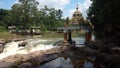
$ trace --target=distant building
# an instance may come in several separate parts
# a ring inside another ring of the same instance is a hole
[[[16,33],[16,26],[9,26],[8,28],[8,32],[11,33]]]
[[[9,26],[8,29],[9,34],[10,33],[23,34],[31,34],[32,33],[36,35],[37,34],[41,34],[41,30],[40,32],[41,27],[39,26],[34,26],[31,28],[27,28],[25,31],[21,25],[21,29],[20,27],[18,30],[16,26]]]

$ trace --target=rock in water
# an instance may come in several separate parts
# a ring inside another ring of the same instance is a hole
[[[3,39],[0,39],[0,43],[3,44],[7,42]]]
[[[4,48],[4,45],[2,44],[0,44],[0,53],[2,53]]]
[[[25,47],[26,44],[27,46],[27,42],[25,41],[23,41],[19,43],[18,46],[20,47],[22,47],[20,46]]]
[[[32,68],[32,64],[28,62],[27,63],[23,63],[17,67],[21,68]]]

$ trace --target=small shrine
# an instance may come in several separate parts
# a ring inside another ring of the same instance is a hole
[[[79,10],[78,5],[77,3],[76,9],[72,16],[71,20],[68,22],[69,24],[64,23],[64,27],[59,27],[58,30],[62,30],[64,35],[64,41],[62,42],[68,42],[72,44],[75,42],[72,40],[72,31],[77,30],[75,31],[84,30],[85,32],[85,44],[86,44],[91,41],[92,37],[92,33],[93,27],[92,23],[87,20],[83,18],[82,14]]]

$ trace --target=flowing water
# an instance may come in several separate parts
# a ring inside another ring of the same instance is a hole
[[[28,39],[24,40],[28,43],[27,44],[25,47],[18,47],[18,44],[23,41],[16,41],[18,42],[13,41],[9,43],[6,44],[4,49],[2,53],[0,55],[0,59],[2,59],[8,56],[16,54],[27,54],[34,51],[41,50],[45,50],[50,49],[55,47],[57,46],[53,46],[53,42],[54,44],[57,40],[54,41],[54,39],[41,39],[38,38],[34,39]],[[59,40],[59,39],[58,38],[58,40]]]
[[[57,38],[45,39],[41,39],[37,38],[35,39],[28,39],[24,40],[28,43],[27,44],[25,47],[18,47],[18,44],[23,41],[16,41],[18,42],[13,41],[9,43],[6,44],[4,49],[2,53],[0,55],[0,59],[2,59],[8,56],[16,54],[27,54],[34,51],[41,50],[45,50],[50,49],[58,46],[53,46],[54,43],[60,40],[63,40],[63,38]],[[84,40],[84,38],[74,38],[72,39],[76,41],[76,44],[83,44]],[[76,45],[80,47],[80,46],[84,46],[82,45]]]

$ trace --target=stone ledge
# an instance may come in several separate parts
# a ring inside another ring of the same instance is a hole
[[[26,62],[31,64],[33,67],[35,65],[36,66],[45,62],[47,62],[53,59],[57,58],[60,53],[66,50],[67,47],[65,46],[61,46],[63,47],[58,47],[47,50],[43,50],[32,52],[28,54],[18,54],[7,57],[1,60],[0,59],[0,63],[1,67],[0,68],[3,67],[8,68],[12,66],[12,67],[17,66],[17,67],[21,65],[22,64],[26,63]]]

